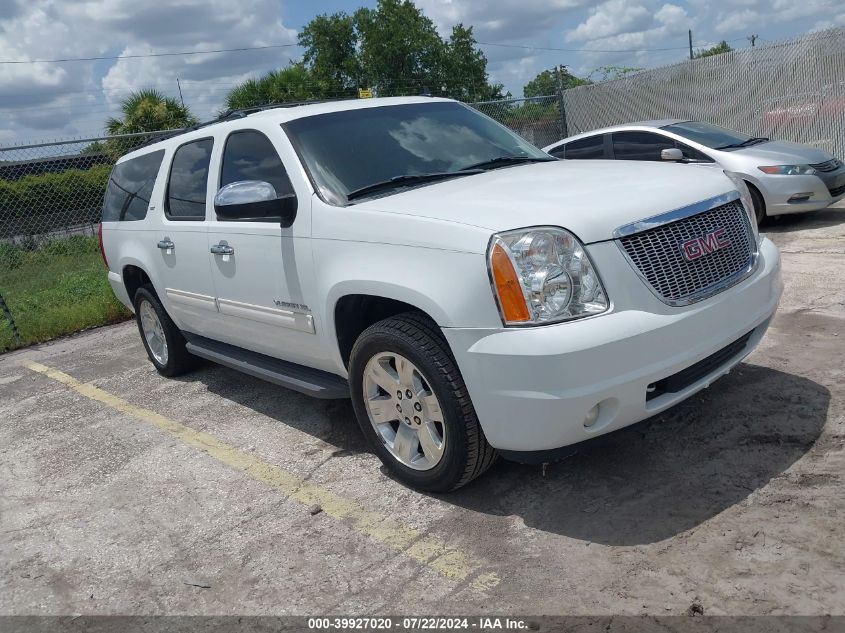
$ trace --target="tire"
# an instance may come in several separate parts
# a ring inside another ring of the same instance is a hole
[[[140,336],[149,358],[159,373],[168,377],[178,376],[196,367],[199,359],[187,351],[185,338],[164,309],[151,285],[147,284],[137,290],[134,299],[135,314]],[[158,344],[162,339],[164,343],[163,347]]]
[[[752,199],[756,220],[759,227],[767,218],[766,211],[765,202],[761,194],[757,188],[747,183],[748,188]]]
[[[376,323],[365,330],[356,341],[351,354],[349,376],[353,405],[360,427],[377,455],[394,478],[411,487],[430,492],[446,492],[459,488],[485,472],[495,461],[497,453],[487,442],[463,380],[445,340],[436,324],[420,313],[408,312]],[[414,393],[407,397],[412,391],[403,388],[400,366],[406,378],[410,375]],[[399,436],[417,437],[416,449],[408,450],[409,443],[401,440]],[[396,392],[390,393],[381,386],[385,381]],[[420,412],[420,420],[413,415]]]

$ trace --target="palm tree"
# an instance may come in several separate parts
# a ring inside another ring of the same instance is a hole
[[[319,98],[326,96],[326,86],[315,79],[310,71],[301,63],[292,63],[285,68],[271,71],[259,78],[250,78],[230,90],[225,101],[227,110],[247,109],[253,107],[275,103],[304,101]]]
[[[183,105],[177,99],[166,97],[154,89],[143,89],[130,94],[121,104],[123,118],[109,118],[106,123],[106,130],[110,135],[157,131],[189,127],[199,123],[198,119],[191,113],[189,108]]]

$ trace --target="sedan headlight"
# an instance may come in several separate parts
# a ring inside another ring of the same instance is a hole
[[[609,303],[601,282],[584,248],[576,237],[564,229],[553,227],[536,227],[500,233],[493,236],[488,251],[488,264],[491,280],[505,325],[521,325],[553,323],[598,314],[607,310]]]
[[[816,173],[815,169],[809,165],[775,165],[773,166],[758,166],[759,170],[767,174],[774,175],[812,175]]]

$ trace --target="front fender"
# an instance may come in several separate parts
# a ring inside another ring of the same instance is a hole
[[[342,297],[355,294],[388,298],[406,303],[426,313],[441,327],[502,327],[495,303],[483,255],[396,245],[326,240],[314,240],[315,260],[321,264],[317,268],[317,296],[324,297],[322,320],[328,337],[333,341],[337,340],[334,315],[337,304]],[[338,351],[337,362],[343,365]]]

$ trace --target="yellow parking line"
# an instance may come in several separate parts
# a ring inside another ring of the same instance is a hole
[[[484,562],[450,546],[440,539],[403,525],[382,514],[366,510],[357,504],[315,484],[305,481],[288,471],[235,448],[210,435],[169,419],[155,412],[135,405],[89,383],[83,383],[63,372],[30,360],[23,360],[25,366],[65,385],[86,397],[151,424],[189,445],[201,449],[221,462],[273,487],[292,499],[307,505],[319,504],[327,515],[347,521],[358,531],[455,581],[469,581],[470,585],[480,590],[492,589],[501,581],[495,572],[484,572]]]

